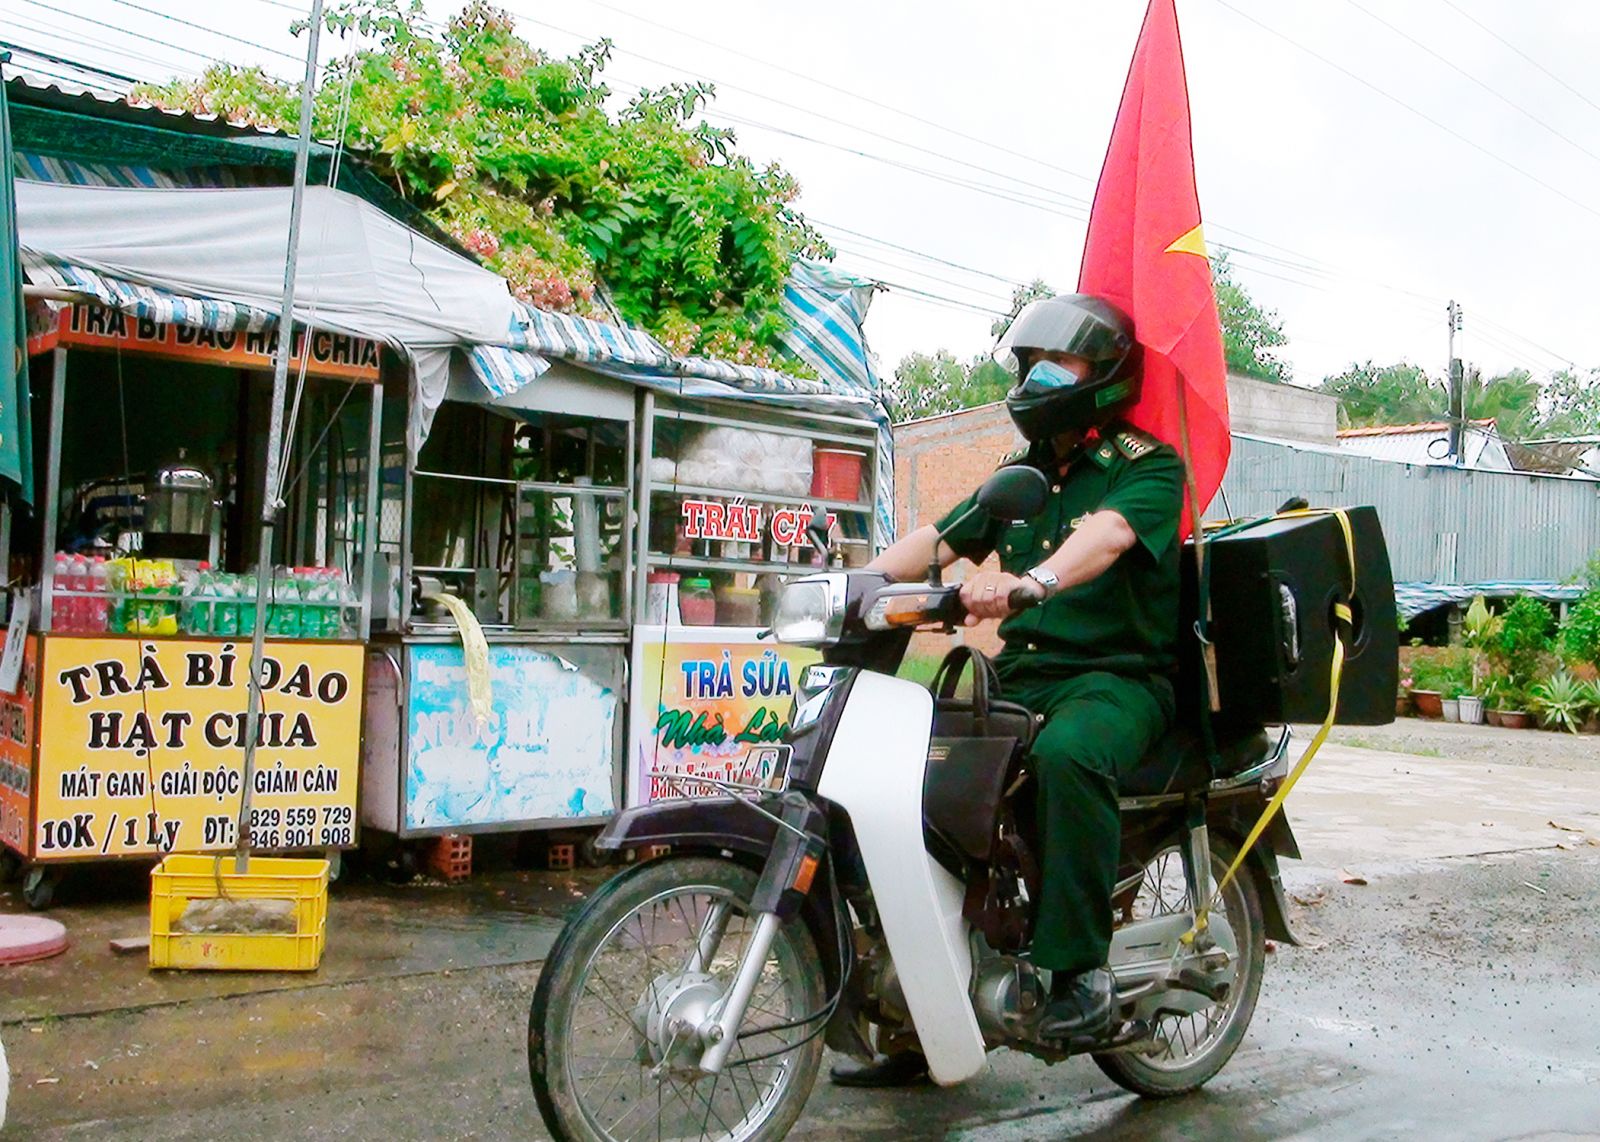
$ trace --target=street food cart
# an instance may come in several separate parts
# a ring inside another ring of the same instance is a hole
[[[756,744],[775,742],[785,730],[797,671],[809,654],[761,640],[784,575],[813,570],[822,560],[805,535],[814,508],[829,513],[835,558],[858,566],[872,557],[879,500],[879,425],[815,402],[747,399],[730,386],[693,386],[667,376],[612,375],[558,360],[527,386],[497,394],[461,358],[427,440],[406,467],[404,556],[395,620],[374,632],[368,658],[362,824],[405,839],[461,833],[562,829],[599,823],[623,805],[681,792],[684,778],[727,775]],[[469,697],[469,658],[457,620],[441,603],[450,594],[471,610],[486,640],[492,710],[474,714]]]
[[[355,843],[365,639],[372,620],[386,374],[393,363],[374,341],[298,328],[292,366],[307,377],[297,411],[284,517],[270,568],[256,568],[274,329],[224,331],[134,315],[82,300],[59,306],[29,306],[38,524],[7,526],[10,616],[0,668],[0,838],[11,859],[28,865],[25,896],[37,908],[49,903],[60,868],[68,862],[232,849],[236,845],[256,575],[269,575],[268,639],[260,673],[264,698],[251,812],[251,843],[259,850],[344,850]]]

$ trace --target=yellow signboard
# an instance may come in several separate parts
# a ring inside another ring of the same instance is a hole
[[[821,657],[816,651],[757,639],[755,631],[732,628],[671,628],[636,626],[633,658],[630,745],[627,792],[630,807],[711,787],[693,779],[742,780],[751,750],[780,742],[787,731],[799,671]]]
[[[77,638],[47,637],[40,679],[34,856],[38,860],[224,850],[234,847],[241,799],[250,646],[232,641]],[[263,702],[251,802],[251,841],[257,849],[341,848],[354,844],[364,653],[358,644],[268,643],[261,670]]]

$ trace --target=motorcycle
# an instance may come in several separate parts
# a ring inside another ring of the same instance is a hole
[[[1109,967],[1115,979],[1113,1031],[1089,1042],[1046,1042],[1036,1030],[1049,993],[1048,972],[1031,964],[1026,944],[1039,877],[1026,750],[1038,718],[988,696],[978,668],[971,699],[957,699],[951,671],[932,689],[895,677],[914,629],[954,629],[964,617],[957,587],[940,584],[936,565],[927,583],[894,583],[874,571],[827,571],[788,582],[771,632],[782,642],[822,648],[823,661],[802,671],[786,743],[755,748],[738,774],[680,779],[682,796],[624,810],[596,842],[604,850],[670,845],[670,854],[625,870],[606,883],[567,924],[545,963],[531,1004],[527,1061],[543,1121],[556,1139],[613,1142],[635,1137],[780,1140],[798,1121],[828,1047],[865,1061],[880,1042],[916,1040],[934,1082],[951,1086],[981,1072],[989,1049],[1011,1047],[1052,1063],[1086,1052],[1110,1079],[1141,1096],[1163,1098],[1196,1090],[1223,1067],[1244,1038],[1257,1001],[1269,938],[1293,944],[1276,859],[1300,854],[1280,813],[1220,893],[1216,888],[1288,768],[1288,729],[1270,746],[1264,732],[1209,747],[1181,727],[1151,752],[1136,779],[1120,788],[1123,836]],[[1046,482],[1038,471],[1018,466],[997,471],[978,493],[975,507],[998,519],[1027,519],[1044,509]]]

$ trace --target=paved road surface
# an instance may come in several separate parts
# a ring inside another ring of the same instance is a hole
[[[1307,860],[1287,872],[1305,948],[1280,948],[1270,957],[1260,1008],[1245,1048],[1202,1095],[1163,1104],[1142,1103],[1114,1087],[1085,1059],[1050,1068],[1023,1057],[996,1054],[990,1072],[956,1090],[840,1091],[821,1080],[795,1137],[824,1140],[1137,1138],[1142,1139],[1600,1139],[1600,899],[1600,764],[1554,772],[1363,750],[1330,747],[1289,802]],[[87,944],[80,976],[124,980],[129,1001],[157,1005],[68,1019],[25,1018],[38,1007],[20,976],[0,977],[0,1012],[14,1076],[10,1137],[111,1139],[324,1138],[330,1139],[543,1138],[526,1081],[521,1035],[537,965],[507,961],[541,955],[551,928],[493,896],[459,913],[455,943],[434,933],[414,944],[396,934],[431,927],[424,898],[408,930],[396,910],[362,937],[396,942],[386,979],[337,968],[318,986],[229,996],[176,978],[165,1001],[143,985],[145,973],[104,963]],[[89,1008],[118,1006],[115,992],[62,985]],[[93,930],[92,908],[73,915]]]

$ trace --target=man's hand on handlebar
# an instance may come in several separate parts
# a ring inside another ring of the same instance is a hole
[[[961,601],[967,612],[965,624],[971,627],[989,618],[999,619],[1043,601],[1045,594],[1044,588],[1035,580],[1029,577],[1021,577],[1002,572],[980,571],[962,584],[960,595]]]

